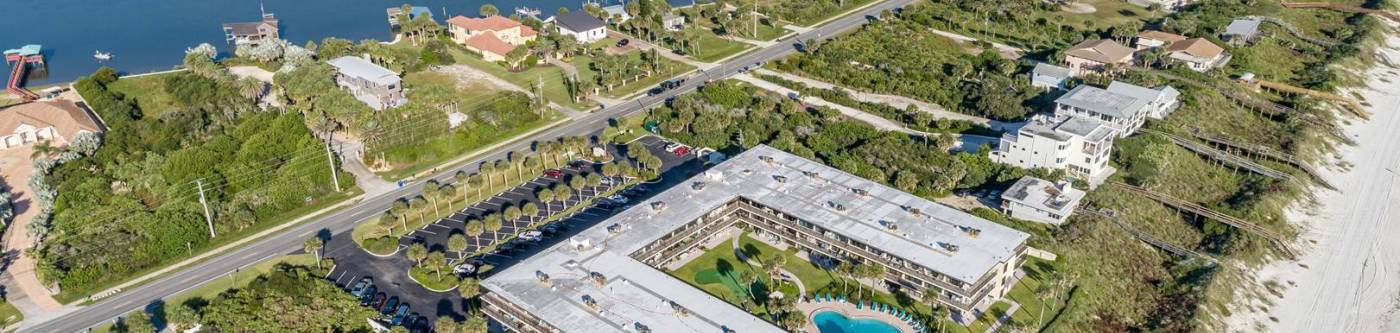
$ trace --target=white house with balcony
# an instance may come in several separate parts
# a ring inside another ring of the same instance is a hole
[[[1107,164],[1116,130],[1101,121],[1082,116],[1066,115],[1038,115],[1014,133],[1005,133],[1000,139],[997,149],[991,152],[990,156],[993,161],[1028,169],[1041,168],[1066,170],[1067,174],[1073,177],[1085,180],[1092,185],[1097,185],[1113,173],[1113,169]]]
[[[1142,126],[1147,118],[1162,119],[1179,107],[1179,92],[1170,86],[1164,86],[1156,88],[1147,88],[1122,82],[1113,81],[1107,89],[1086,85],[1079,86],[1056,100],[1055,114],[1079,116],[1100,120],[1118,132],[1119,137],[1126,137]]]

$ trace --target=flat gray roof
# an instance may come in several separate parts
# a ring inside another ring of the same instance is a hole
[[[483,281],[484,288],[524,308],[555,327],[571,332],[628,331],[634,322],[667,332],[719,332],[721,327],[741,332],[783,332],[780,328],[628,256],[679,227],[741,196],[779,210],[899,257],[972,284],[999,263],[1011,260],[1029,235],[974,216],[761,144],[582,232],[570,239],[504,270]],[[598,314],[582,304],[584,294],[598,301],[603,314]],[[601,287],[586,279],[590,271],[604,274],[607,282]],[[691,315],[682,317],[673,314],[668,300],[686,308]],[[548,274],[553,287],[538,282],[536,271]],[[921,210],[921,216],[913,216],[902,207],[913,207]],[[946,250],[941,244],[957,244],[957,252]],[[971,236],[964,228],[980,229],[978,236]],[[840,203],[844,210],[832,208],[832,203]],[[857,194],[853,189],[869,191],[866,195]],[[619,232],[606,230],[616,224]],[[897,225],[897,229],[888,229],[885,224]],[[786,177],[785,182],[778,181],[775,176]]]
[[[328,63],[336,68],[338,72],[344,75],[360,78],[386,86],[399,83],[400,79],[396,73],[373,63],[360,57],[350,56],[343,56],[328,61]]]
[[[1098,120],[1078,116],[1064,115],[1049,115],[1045,116],[1039,116],[1025,125],[1019,130],[1032,133],[1039,136],[1050,137],[1060,141],[1066,141],[1072,136],[1082,137],[1091,142],[1099,142],[1113,135],[1113,129]]]
[[[1149,101],[1087,85],[1080,85],[1055,101],[1058,104],[1063,104],[1119,118],[1133,118]]]
[[[1039,75],[1053,77],[1062,80],[1069,79],[1072,75],[1071,70],[1064,67],[1043,63],[1038,63],[1033,67],[1033,72]]]
[[[1227,26],[1223,35],[1229,35],[1252,36],[1257,33],[1261,21],[1256,19],[1235,19]]]
[[[1056,212],[1063,216],[1068,216],[1076,207],[1081,198],[1085,195],[1085,192],[1066,185],[1061,187],[1050,181],[1029,176],[1025,176],[1012,185],[1002,196],[1003,199],[1021,203],[1042,210]]]

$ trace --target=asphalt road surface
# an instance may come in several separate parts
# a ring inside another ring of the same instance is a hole
[[[111,320],[128,312],[154,304],[164,298],[224,276],[240,268],[250,266],[265,259],[298,251],[306,238],[318,233],[339,234],[350,231],[355,225],[386,210],[394,200],[419,192],[425,179],[417,179],[399,189],[363,200],[359,203],[310,222],[291,227],[279,234],[262,239],[230,252],[122,292],[91,305],[82,307],[39,323],[26,323],[21,327],[20,332],[80,332]],[[551,140],[562,137],[592,135],[605,129],[610,119],[622,117],[655,106],[676,95],[696,89],[706,81],[726,78],[756,63],[776,59],[796,51],[796,42],[828,38],[839,33],[862,25],[886,10],[894,10],[915,0],[888,0],[831,21],[800,35],[782,40],[771,46],[739,56],[706,71],[693,74],[680,87],[652,96],[644,96],[616,105],[538,134],[534,137],[509,144],[455,167],[446,168],[432,177],[447,183],[458,169],[473,173],[481,162],[503,159],[512,151],[528,151],[535,142]]]

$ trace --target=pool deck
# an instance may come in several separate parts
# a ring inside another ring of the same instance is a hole
[[[870,310],[869,308],[857,309],[855,304],[842,302],[820,302],[803,301],[796,304],[797,309],[807,314],[807,322],[804,327],[804,331],[810,333],[818,333],[820,332],[814,323],[814,317],[817,313],[827,311],[834,311],[842,314],[851,319],[873,319],[885,322],[893,326],[903,333],[913,333],[917,331],[906,322],[890,314]]]

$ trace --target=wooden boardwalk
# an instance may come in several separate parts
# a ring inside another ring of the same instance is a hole
[[[1241,168],[1266,177],[1287,181],[1296,181],[1293,175],[1264,166],[1242,157],[1184,138],[1169,133],[1142,128],[1138,132],[1157,135],[1168,139],[1178,146],[1199,154],[1203,155],[1220,162],[1230,164],[1238,168]]]
[[[1099,209],[1086,204],[1079,210],[1102,217],[1140,241],[1167,252],[1180,257],[1197,258],[1201,258],[1212,262],[1217,263],[1216,259],[1184,247],[1178,246],[1135,228],[1128,224],[1118,220],[1114,211],[1106,209]]]
[[[1324,129],[1327,133],[1343,143],[1354,144],[1353,140],[1344,133],[1334,124],[1313,114],[1296,110],[1292,108],[1235,91],[1228,86],[1224,86],[1211,84],[1157,70],[1145,69],[1138,69],[1147,74],[1201,88],[1217,91],[1240,106],[1248,108],[1253,111],[1269,116],[1290,115],[1311,125]]]
[[[1317,91],[1283,83],[1265,80],[1255,79],[1247,83],[1253,87],[1261,88],[1287,94],[1311,96],[1339,103],[1354,115],[1364,119],[1369,119],[1370,116],[1358,102],[1353,99],[1345,97],[1332,93]]]
[[[1195,138],[1202,140],[1208,143],[1222,148],[1228,152],[1233,152],[1238,155],[1242,152],[1249,157],[1256,156],[1287,164],[1306,172],[1315,182],[1329,189],[1336,190],[1337,188],[1325,180],[1317,170],[1309,164],[1296,158],[1292,155],[1276,151],[1267,147],[1258,145],[1239,142],[1221,136],[1215,135],[1205,134],[1194,128],[1188,128],[1188,132]]]
[[[1198,204],[1129,184],[1118,182],[1109,182],[1107,183],[1130,192],[1159,202],[1185,212],[1189,212],[1199,216],[1218,221],[1261,237],[1269,241],[1287,257],[1293,259],[1297,257],[1297,252],[1289,246],[1287,238],[1273,231],[1255,224],[1229,215],[1212,210]]]

